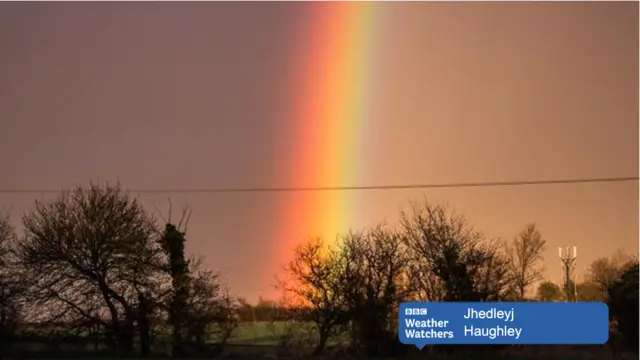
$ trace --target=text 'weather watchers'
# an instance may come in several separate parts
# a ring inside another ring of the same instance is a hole
[[[399,337],[404,344],[414,344],[420,348],[430,344],[604,344],[608,339],[608,328],[609,324],[608,307],[603,303],[538,303],[534,302],[518,303],[501,302],[495,303],[477,303],[440,302],[436,303],[403,303],[399,310]]]
[[[453,331],[437,331],[434,329],[443,329],[447,328],[449,320],[436,320],[432,318],[425,320],[421,320],[408,317],[405,321],[406,328],[405,333],[408,338],[421,338],[442,337],[453,338]],[[487,337],[492,340],[498,337],[513,337],[518,340],[523,329],[506,325],[500,325],[493,327],[478,327],[471,325],[465,325],[464,330],[464,336]],[[514,322],[514,308],[508,311],[495,309],[483,310],[477,310],[470,307],[467,314],[462,317],[465,319],[502,319],[506,322]]]

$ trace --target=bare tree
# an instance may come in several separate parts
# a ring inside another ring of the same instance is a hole
[[[420,277],[422,288],[421,298],[433,301],[489,301],[503,298],[508,278],[508,270],[507,263],[496,241],[486,239],[483,234],[477,231],[467,222],[466,218],[451,211],[445,206],[431,204],[425,199],[423,203],[413,203],[411,211],[401,213],[401,221],[405,234],[403,238],[412,255],[412,273]]]
[[[238,317],[240,322],[249,322],[253,323],[257,320],[256,318],[255,307],[244,298],[240,296],[237,300],[237,309]]]
[[[585,302],[604,301],[605,299],[603,298],[598,285],[592,282],[582,282],[576,284],[576,288],[575,295],[577,295],[577,301]]]
[[[408,276],[407,270],[410,263],[410,257],[403,241],[403,233],[387,228],[382,224],[366,231],[351,232],[344,237],[341,246],[341,262],[345,264],[341,284],[348,306],[350,315],[353,345],[362,350],[369,356],[382,356],[397,355],[398,348],[397,335],[397,313],[400,303],[412,298],[416,287],[412,282],[416,278]]]
[[[211,270],[205,266],[202,258],[190,257],[189,262],[189,270],[190,280],[186,305],[187,338],[195,342],[198,347],[202,348],[207,342],[209,335],[213,335],[215,341],[222,347],[232,335],[238,324],[238,319],[237,315],[238,303],[237,299],[232,296],[223,284],[218,273]]]
[[[341,291],[342,287],[340,283],[343,279],[344,269],[339,257],[339,250],[328,246],[320,238],[315,238],[295,248],[293,259],[284,266],[284,278],[279,279],[279,287],[291,296],[297,307],[306,310],[308,318],[313,321],[318,331],[319,340],[313,354],[320,354],[324,349],[328,340],[337,326],[346,321],[346,311],[344,295]]]
[[[524,300],[526,293],[530,286],[542,279],[544,268],[541,262],[544,260],[543,253],[545,249],[546,241],[534,223],[530,223],[512,240],[511,244],[506,244],[509,263],[509,268],[512,290],[517,300]]]
[[[14,252],[14,248],[16,244],[16,236],[14,228],[10,223],[9,214],[0,214],[0,359],[10,347],[12,336],[22,319],[25,302],[24,296],[28,289],[22,275],[16,267]]]
[[[585,276],[586,281],[594,284],[598,287],[601,297],[601,299],[606,300],[608,294],[607,289],[614,284],[629,267],[636,263],[637,258],[627,253],[626,251],[619,249],[609,257],[602,257],[593,261],[587,270]]]
[[[633,261],[627,267],[620,276],[608,289],[608,304],[611,318],[614,320],[618,334],[621,335],[623,344],[637,356],[639,348],[639,303],[639,266],[637,261]]]
[[[17,255],[21,266],[32,281],[33,301],[45,309],[49,319],[59,319],[71,316],[93,322],[108,329],[114,336],[114,342],[121,353],[128,353],[132,350],[134,325],[136,318],[138,294],[142,291],[153,292],[157,277],[157,260],[158,250],[154,241],[158,233],[154,221],[137,201],[131,198],[117,186],[91,184],[88,188],[80,187],[59,196],[56,200],[49,202],[36,201],[35,209],[22,216],[26,235],[19,241]],[[102,317],[100,313],[107,313],[109,318]]]

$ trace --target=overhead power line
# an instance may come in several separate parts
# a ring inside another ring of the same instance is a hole
[[[125,189],[126,191],[134,193],[239,193],[262,192],[292,192],[315,191],[344,191],[367,190],[388,190],[411,189],[446,188],[494,187],[509,186],[540,185],[570,184],[624,182],[637,181],[639,177],[610,177],[608,178],[587,178],[544,180],[513,181],[491,182],[470,182],[448,183],[415,184],[395,185],[350,186],[303,187],[248,187],[194,188],[140,189]],[[49,193],[59,193],[65,191],[60,189],[0,189],[0,193],[36,193],[40,194]]]

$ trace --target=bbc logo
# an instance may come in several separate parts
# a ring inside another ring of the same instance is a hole
[[[416,315],[427,315],[427,308],[406,308],[405,311],[405,316]]]

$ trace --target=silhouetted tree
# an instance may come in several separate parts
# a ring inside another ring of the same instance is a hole
[[[255,306],[253,306],[254,310],[255,317],[257,321],[275,321],[278,315],[278,303],[275,301],[263,298],[264,297],[260,296]]]
[[[509,274],[511,283],[512,291],[516,300],[520,301],[524,300],[527,291],[529,287],[541,279],[544,268],[540,263],[544,259],[542,254],[545,248],[546,243],[536,225],[532,223],[526,226],[513,240],[510,244],[507,244],[507,255],[509,262]]]
[[[550,281],[545,281],[540,283],[537,290],[537,295],[536,297],[539,301],[548,302],[560,301],[563,297],[563,293],[560,286]]]
[[[609,287],[615,283],[626,269],[637,261],[635,257],[620,249],[609,257],[602,257],[597,259],[592,262],[586,272],[585,277],[587,282],[597,285],[600,292],[600,297],[602,300],[606,300]]]
[[[237,325],[237,302],[222,285],[218,274],[204,266],[202,259],[191,257],[188,262],[190,279],[186,306],[187,336],[189,340],[194,342],[201,351],[205,348],[209,335],[213,335],[220,347],[224,346]]]
[[[608,291],[608,302],[610,314],[617,324],[618,330],[622,335],[623,340],[628,349],[638,355],[639,343],[639,300],[639,267],[637,261],[634,265],[630,266],[624,271],[619,279],[609,286]]]
[[[20,266],[31,281],[31,301],[40,307],[42,314],[51,319],[80,319],[105,327],[115,338],[115,344],[122,354],[130,353],[133,345],[134,325],[137,315],[137,296],[141,289],[153,292],[157,282],[157,261],[158,249],[154,245],[154,240],[158,233],[153,220],[136,200],[131,198],[117,186],[101,186],[92,184],[87,188],[80,187],[64,193],[52,202],[36,201],[35,209],[22,216],[26,235],[18,242],[17,255]],[[109,314],[108,320],[98,315],[105,312]]]
[[[582,283],[577,283],[576,288],[577,301],[585,302],[604,301],[605,299],[603,298],[598,285],[592,282],[580,282]]]
[[[410,257],[402,238],[403,234],[380,225],[368,230],[359,232],[351,232],[344,237],[341,246],[341,262],[345,264],[342,274],[343,279],[340,283],[350,312],[352,345],[361,350],[368,356],[378,357],[398,355],[399,350],[405,348],[397,341],[397,313],[400,303],[412,298],[416,288],[413,277],[408,276],[407,269],[410,262]]]
[[[340,250],[326,245],[320,238],[314,238],[296,248],[292,260],[284,266],[285,274],[279,285],[287,293],[291,294],[295,305],[306,310],[306,317],[313,321],[318,331],[319,341],[314,351],[316,355],[321,353],[335,328],[346,321],[347,311],[343,290],[344,288],[341,283],[345,271],[344,264],[340,262]]]
[[[237,298],[237,310],[239,321],[244,322],[255,322],[260,320],[257,317],[255,306],[250,303],[244,298]]]
[[[450,211],[445,206],[433,205],[425,200],[423,204],[414,203],[410,212],[401,212],[401,220],[405,234],[403,238],[412,255],[412,274],[418,277],[421,283],[422,297],[433,301],[489,301],[503,299],[508,281],[508,263],[497,242],[489,240],[470,226],[465,218]]]
[[[151,347],[151,335],[150,337],[151,329],[150,316],[152,311],[152,307],[149,300],[146,295],[140,292],[138,295],[138,317],[137,319],[139,328],[140,348],[140,352],[142,356],[146,356],[150,355]]]
[[[164,269],[171,277],[171,293],[167,305],[168,321],[172,328],[172,357],[183,357],[186,353],[186,343],[195,343],[196,351],[201,354],[205,351],[211,325],[215,324],[215,332],[221,343],[219,349],[224,345],[235,327],[237,321],[235,300],[227,293],[222,291],[218,275],[205,267],[200,258],[188,258],[185,252],[186,230],[191,213],[191,208],[187,206],[183,208],[182,217],[178,224],[172,224],[171,219],[171,207],[169,211],[169,218],[165,220],[165,229],[159,241],[166,258]]]
[[[189,295],[190,282],[188,265],[185,255],[184,245],[185,241],[184,232],[181,232],[174,224],[166,223],[164,231],[160,239],[160,243],[168,259],[168,264],[167,268],[172,280],[172,287],[173,291],[169,306],[169,323],[172,329],[172,337],[173,345],[172,356],[176,357],[180,357],[184,355],[183,332],[187,322],[188,311],[187,306]]]
[[[22,311],[25,304],[24,299],[27,289],[27,287],[22,275],[16,267],[14,252],[16,237],[14,229],[10,223],[9,214],[0,214],[0,360],[10,348],[12,338],[22,318]]]

